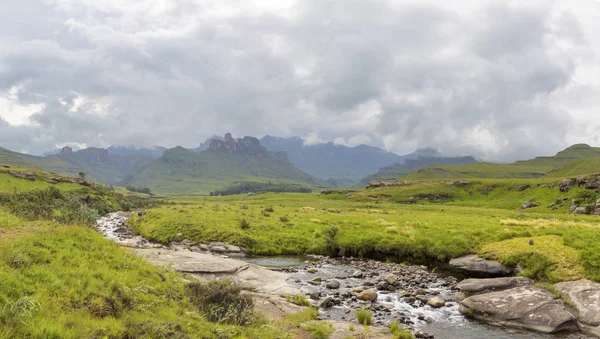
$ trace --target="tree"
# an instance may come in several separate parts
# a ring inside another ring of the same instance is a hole
[[[86,179],[86,174],[83,172],[79,172],[78,174],[81,180],[85,181]]]

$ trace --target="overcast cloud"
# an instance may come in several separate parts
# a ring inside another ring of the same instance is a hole
[[[345,0],[262,1],[126,0],[0,0],[0,147],[37,154],[69,144],[75,146],[154,145],[194,147],[213,134],[296,136],[308,137],[313,142],[325,140],[347,145],[369,143],[402,154],[420,147],[434,147],[449,155],[472,154],[488,160],[507,161],[551,154],[577,141],[599,146],[600,70],[600,25],[592,16],[600,11],[600,1],[580,0],[571,8],[563,2],[550,1],[515,2],[462,0],[443,5],[439,1]]]

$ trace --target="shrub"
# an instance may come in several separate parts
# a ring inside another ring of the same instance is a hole
[[[241,326],[251,324],[254,318],[252,296],[240,294],[241,288],[231,282],[228,280],[217,280],[204,283],[196,282],[185,285],[193,305],[197,307],[200,313],[204,315],[206,319],[212,322],[229,324]]]
[[[248,209],[248,205],[246,204],[242,204],[240,207],[240,209]]]
[[[289,222],[289,219],[287,215],[285,216],[280,217],[280,221],[285,223]]]
[[[262,213],[263,216],[266,217],[270,217],[270,214],[265,211],[267,210],[263,210]]]
[[[338,250],[338,240],[337,238],[339,234],[339,228],[336,226],[330,226],[330,228],[326,230],[326,248],[329,253],[331,256],[335,256],[337,254]]]
[[[365,326],[373,324],[372,323],[372,315],[370,311],[361,309],[356,311],[355,315],[359,323],[365,325]]]
[[[273,213],[274,211],[273,207],[271,206],[267,207],[263,210],[266,212],[268,212]]]
[[[241,219],[243,220],[240,220],[239,224],[241,229],[245,230],[250,228],[250,222],[249,222],[245,219]]]

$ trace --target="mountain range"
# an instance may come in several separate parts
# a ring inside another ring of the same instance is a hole
[[[535,178],[545,176],[559,177],[600,172],[600,149],[583,144],[574,145],[550,157],[540,157],[511,164],[501,164],[478,162],[472,156],[454,157],[445,157],[435,149],[420,149],[412,153],[401,156],[375,147],[364,145],[350,147],[329,143],[309,145],[300,137],[280,138],[267,135],[260,140],[254,137],[234,138],[228,133],[223,137],[213,136],[192,150],[179,147],[168,149],[158,146],[148,148],[113,146],[106,149],[92,147],[76,151],[65,145],[57,154],[50,154],[42,157],[23,154],[0,148],[0,164],[22,167],[33,167],[68,175],[78,175],[81,171],[91,180],[104,184],[150,188],[154,192],[164,194],[202,194],[270,190],[303,191],[330,186],[364,187],[372,180],[405,178],[414,180],[477,178]]]

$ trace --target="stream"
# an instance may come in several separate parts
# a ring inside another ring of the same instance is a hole
[[[375,326],[387,327],[393,321],[423,332],[423,338],[431,337],[452,339],[477,338],[493,339],[498,338],[533,339],[567,339],[590,338],[579,333],[549,335],[528,331],[491,326],[465,318],[458,310],[459,306],[454,300],[457,279],[450,276],[439,276],[423,266],[408,266],[380,262],[372,260],[340,260],[325,258],[294,256],[272,256],[268,257],[236,257],[236,259],[292,274],[287,283],[300,289],[314,305],[321,305],[320,318],[325,320],[354,321],[354,310],[369,306],[373,314],[373,321]],[[151,242],[140,236],[135,236],[126,225],[127,215],[123,213],[112,213],[99,219],[96,228],[105,237],[125,246],[141,248],[166,248],[186,251],[190,250],[181,246],[167,246]],[[424,294],[438,296],[446,300],[445,306],[438,308],[431,307],[411,296],[416,294]],[[377,289],[377,298],[373,303],[357,300],[356,292],[368,288]],[[399,291],[389,291],[382,285],[391,275],[399,277],[394,286],[400,286]],[[340,285],[336,288],[329,288],[328,283],[335,279]]]

